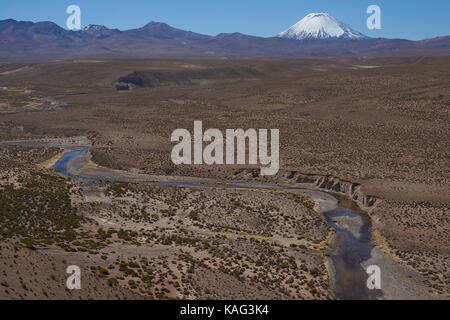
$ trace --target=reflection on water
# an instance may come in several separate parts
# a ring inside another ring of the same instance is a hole
[[[345,208],[351,210],[351,211],[360,212],[362,211],[356,202],[352,200],[348,197],[337,193],[332,193],[333,197],[335,197],[338,201],[339,207]]]
[[[368,276],[363,268],[361,264],[369,258],[372,249],[371,236],[371,223],[367,215],[359,210],[358,206],[352,201],[343,202],[344,197],[340,196],[338,198],[340,207],[334,210],[328,211],[323,214],[328,225],[335,229],[335,245],[330,255],[334,267],[335,275],[334,291],[337,298],[346,300],[361,299],[369,299],[369,295],[366,283]],[[360,216],[362,223],[359,232],[359,238],[347,229],[340,227],[335,224],[336,219],[345,216],[353,217]],[[356,210],[349,209],[341,206],[342,204],[351,208],[356,208]]]
[[[74,175],[70,174],[68,171],[67,165],[69,161],[76,157],[81,156],[86,154],[88,150],[88,147],[84,147],[81,149],[65,153],[59,160],[55,163],[54,168],[62,174],[67,176],[74,177]]]

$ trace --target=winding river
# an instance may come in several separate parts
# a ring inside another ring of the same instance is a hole
[[[336,298],[357,300],[372,299],[376,298],[367,288],[366,283],[368,276],[361,265],[371,257],[372,244],[371,223],[367,214],[358,208],[354,202],[341,195],[336,195],[307,186],[300,185],[288,186],[281,186],[276,184],[262,183],[247,183],[243,182],[230,184],[223,184],[211,179],[206,179],[182,177],[155,176],[136,174],[132,174],[128,172],[93,166],[87,166],[89,146],[64,145],[45,142],[27,141],[4,142],[4,143],[36,146],[38,145],[57,146],[67,151],[54,163],[53,168],[63,175],[73,178],[92,180],[113,181],[120,181],[151,185],[164,186],[193,187],[207,188],[274,189],[310,194],[319,205],[319,209],[327,224],[335,230],[335,235],[329,246],[329,255],[331,262],[331,286]]]
[[[216,188],[250,188],[297,190],[303,192],[308,191],[315,199],[319,198],[320,207],[324,207],[321,212],[327,224],[335,230],[335,235],[330,247],[330,256],[332,263],[332,286],[335,296],[339,299],[370,299],[374,297],[369,294],[366,284],[368,276],[363,268],[362,263],[370,258],[372,247],[371,223],[367,214],[359,209],[356,204],[343,196],[330,194],[326,192],[304,187],[285,187],[274,184],[262,183],[258,184],[254,183],[221,184],[207,183],[201,183],[189,181],[134,181],[140,184],[163,186]],[[53,167],[63,175],[83,179],[117,181],[130,181],[129,176],[121,177],[117,170],[111,170],[111,175],[106,180],[104,171],[109,169],[102,168],[101,174],[95,175],[96,170],[91,170],[82,175],[82,168],[87,162],[87,155],[88,147],[80,146],[71,146],[69,151],[59,158]]]

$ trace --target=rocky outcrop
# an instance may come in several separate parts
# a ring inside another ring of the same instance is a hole
[[[131,90],[137,87],[142,87],[143,85],[143,80],[140,75],[136,72],[132,73],[118,78],[114,85],[117,91],[124,91]]]
[[[293,171],[282,172],[280,171],[277,176],[269,179],[274,182],[292,184],[313,184],[320,189],[332,192],[343,194],[358,203],[359,206],[363,208],[369,208],[374,207],[379,199],[378,197],[372,195],[368,195],[363,192],[361,184],[342,179],[331,175],[310,174]],[[246,170],[240,169],[235,172],[235,178],[243,178],[248,179],[254,178],[259,179],[259,169],[252,169]]]
[[[372,207],[377,203],[378,198],[372,195],[367,195],[362,192],[360,184],[345,180],[329,175],[307,175],[299,173],[296,179],[296,183],[314,183],[318,188],[326,190],[344,194],[356,202],[362,207]]]
[[[129,83],[117,82],[115,84],[114,82],[115,89],[118,91],[128,91],[133,89],[134,87],[134,85]]]

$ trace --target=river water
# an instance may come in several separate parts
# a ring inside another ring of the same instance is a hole
[[[322,213],[328,225],[332,227],[336,232],[333,241],[330,247],[330,257],[333,263],[334,273],[334,281],[333,285],[334,293],[337,298],[347,300],[364,300],[370,298],[366,283],[368,275],[362,267],[362,263],[370,258],[371,251],[373,247],[371,240],[371,223],[367,216],[364,212],[352,210],[344,207],[338,207],[340,208]],[[337,221],[346,219],[351,220],[356,220],[354,228],[347,228],[340,225]],[[358,228],[360,230],[351,230]]]

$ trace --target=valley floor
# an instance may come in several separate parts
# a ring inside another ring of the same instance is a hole
[[[56,176],[48,167],[62,154],[58,146],[0,145],[1,213],[0,297],[74,298],[62,288],[63,270],[72,258],[83,267],[97,285],[104,292],[103,298],[181,298],[291,298],[324,299],[333,297],[323,243],[329,243],[329,228],[306,199],[287,193],[234,190],[179,188],[129,184],[142,176],[198,177],[206,181],[287,184],[306,182],[316,187],[345,194],[365,207],[373,224],[373,240],[377,247],[372,256],[388,270],[396,270],[382,258],[388,256],[418,277],[414,283],[424,283],[422,293],[433,298],[450,298],[450,215],[448,144],[450,96],[450,57],[365,57],[318,59],[251,59],[240,61],[110,60],[91,63],[87,60],[62,61],[22,65],[0,63],[0,141],[59,138],[64,143],[90,146],[86,172],[101,172],[103,167],[123,171],[131,180],[126,183],[82,181]],[[170,133],[179,127],[191,130],[194,120],[202,120],[206,128],[280,128],[280,173],[272,178],[258,177],[258,169],[246,166],[175,166],[170,160]],[[36,279],[24,261],[17,277],[10,272],[27,256],[32,261],[47,261],[38,268],[52,271]],[[143,84],[129,91],[117,91],[114,82],[136,72]],[[80,292],[81,298],[100,298],[93,290]],[[392,296],[418,297],[391,289]],[[398,288],[394,279],[388,283]]]

